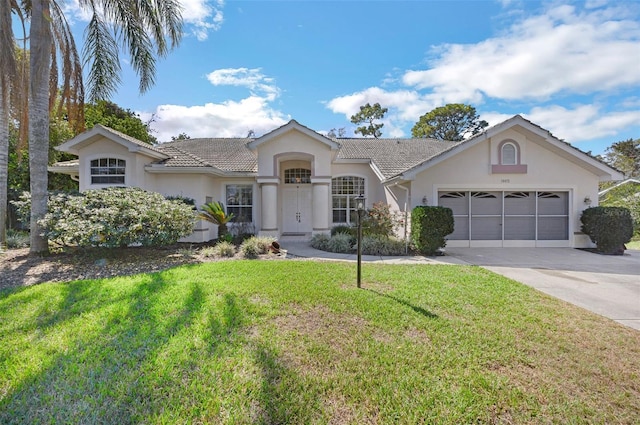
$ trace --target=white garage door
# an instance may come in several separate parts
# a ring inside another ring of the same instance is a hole
[[[491,246],[511,245],[535,246],[536,241],[568,241],[568,192],[532,191],[441,191],[439,195],[439,205],[451,208],[454,215],[454,232],[446,238],[451,241],[469,241],[470,246],[493,245]]]

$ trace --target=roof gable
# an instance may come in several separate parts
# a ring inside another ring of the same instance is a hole
[[[166,158],[166,155],[153,146],[111,128],[96,123],[94,127],[80,134],[56,147],[57,150],[72,153],[78,155],[81,148],[88,146],[104,138],[108,139],[125,147],[131,152],[139,152],[147,155],[153,158]]]
[[[290,120],[288,123],[248,143],[247,147],[253,150],[257,149],[261,144],[267,143],[277,138],[282,135],[292,131],[297,131],[304,134],[310,138],[328,146],[330,149],[335,150],[339,149],[339,145],[331,139],[326,137],[307,127],[300,124],[294,120]]]
[[[606,180],[619,180],[623,178],[623,174],[599,160],[564,141],[557,138],[547,130],[518,115],[517,115],[489,128],[483,132],[457,144],[457,145],[430,158],[426,161],[402,173],[402,179],[413,179],[419,173],[469,148],[498,135],[508,129],[519,128],[534,136],[528,139],[543,146],[553,152],[601,177]]]

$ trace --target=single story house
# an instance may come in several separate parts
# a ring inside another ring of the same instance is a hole
[[[453,142],[424,139],[327,138],[293,120],[258,138],[210,138],[181,140],[152,146],[108,128],[98,125],[59,146],[59,150],[77,155],[78,160],[54,164],[49,171],[68,174],[78,180],[81,191],[109,186],[134,186],[168,195],[177,195],[193,198],[198,205],[212,201],[222,201],[227,211],[235,214],[237,223],[252,224],[256,233],[282,239],[287,237],[310,238],[312,234],[329,231],[336,224],[355,224],[355,197],[364,194],[368,207],[379,201],[389,204],[392,210],[405,214],[418,205],[438,205],[452,208],[455,220],[455,232],[448,237],[448,246],[559,247],[590,247],[589,237],[579,232],[581,210],[598,203],[598,182],[623,179],[622,174],[599,160],[556,138],[548,131],[517,115],[465,141]],[[189,241],[207,241],[217,237],[217,226],[201,221]]]

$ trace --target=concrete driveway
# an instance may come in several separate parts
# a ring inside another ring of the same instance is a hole
[[[543,292],[614,320],[624,325],[640,330],[640,250],[627,250],[623,256],[606,256],[569,248],[447,248],[445,257],[458,264],[462,263],[477,265],[533,287]]]

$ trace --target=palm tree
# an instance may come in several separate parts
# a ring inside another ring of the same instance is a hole
[[[220,202],[210,202],[201,206],[201,211],[198,215],[198,218],[216,224],[218,227],[218,239],[222,239],[228,232],[227,225],[234,217],[233,213],[226,214],[223,204]]]
[[[91,101],[106,99],[115,91],[120,80],[120,63],[118,53],[121,47],[130,53],[132,66],[140,78],[139,90],[142,94],[154,84],[156,56],[164,56],[180,42],[182,23],[180,6],[176,0],[150,0],[113,2],[108,0],[80,0],[79,5],[92,16],[86,31],[86,42],[84,50],[85,62],[89,67],[88,78]],[[24,15],[31,17],[29,40],[30,59],[29,80],[29,155],[31,190],[31,253],[36,254],[48,251],[48,243],[41,233],[38,221],[47,211],[47,167],[49,135],[49,114],[52,108],[49,83],[51,75],[57,78],[58,69],[53,52],[61,47],[60,40],[64,41],[67,48],[76,48],[62,11],[55,0],[34,0],[19,4],[14,0],[0,0],[9,4],[14,11],[23,7]],[[63,93],[69,100],[83,102],[82,75],[64,67],[70,62],[63,52]],[[1,25],[0,32],[11,32],[11,25]],[[0,53],[4,55],[5,47]]]
[[[7,193],[8,171],[9,124],[10,106],[10,101],[12,88],[12,84],[16,79],[17,68],[14,54],[4,54],[4,48],[0,53],[0,249],[6,244]],[[10,0],[0,0],[0,28],[11,28],[12,22],[11,15]],[[0,30],[0,46],[9,46],[13,47],[14,43],[11,31],[4,31]]]

